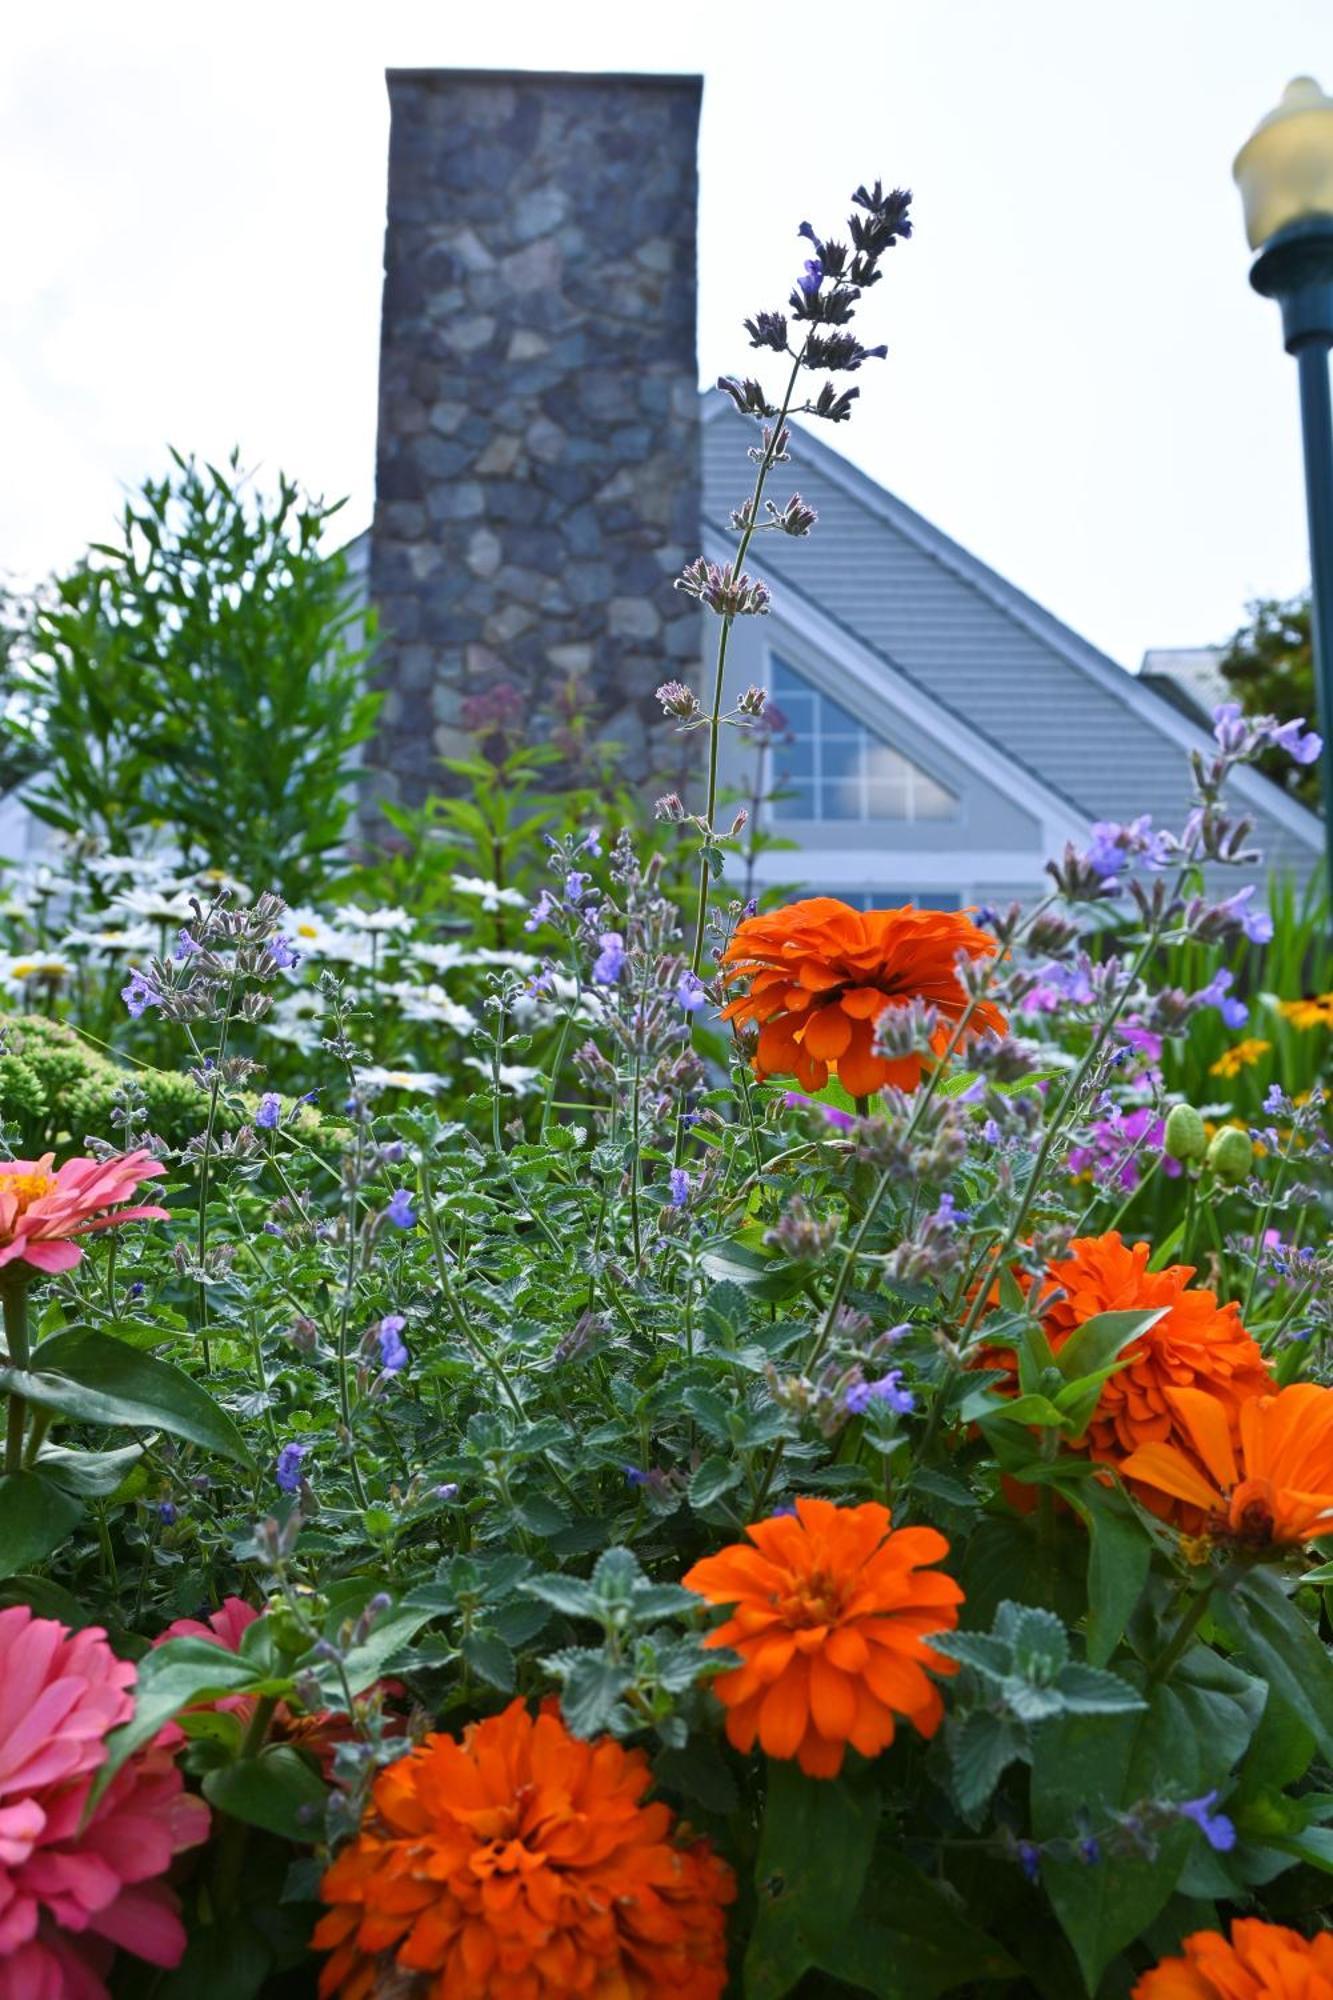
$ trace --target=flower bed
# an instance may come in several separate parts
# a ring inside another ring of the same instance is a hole
[[[523,839],[478,823],[506,865],[420,877],[401,855],[340,908],[300,907],[156,860],[78,849],[11,895],[13,1020],[0,1053],[0,1274],[7,1420],[0,1525],[0,2000],[308,1994],[518,2000],[793,1994],[1241,2000],[1333,1996],[1325,1885],[1333,1860],[1333,1664],[1325,1638],[1333,1513],[1329,1145],[1324,1095],[1288,1067],[1254,1104],[1212,1093],[1255,1069],[1246,1011],[1320,1048],[1325,1002],[1271,987],[1280,946],[1248,883],[1224,893],[1222,870],[1255,866],[1225,799],[1233,768],[1277,744],[1308,759],[1308,733],[1223,711],[1179,830],[1104,826],[1054,862],[1047,896],[1000,912],[856,911],[825,897],[757,909],[728,890],[715,752],[720,728],[762,724],[762,690],[726,702],[726,634],[769,599],[742,567],[756,534],[811,532],[800,496],[764,510],[793,409],[842,422],[855,392],[829,386],[876,355],[845,330],[885,251],[908,233],[906,197],[859,189],[846,246],[816,239],[787,311],[750,322],[753,344],[793,360],[785,401],[748,379],[723,385],[759,429],[734,563],[684,573],[721,640],[713,702],[668,683],[662,704],[708,751],[699,810],[668,794],[650,829],[541,814],[543,879],[512,865]]]

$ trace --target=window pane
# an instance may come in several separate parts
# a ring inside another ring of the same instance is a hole
[[[823,817],[833,820],[860,820],[863,816],[863,744],[857,736],[822,739],[820,746]]]
[[[780,801],[774,807],[775,817],[854,821],[871,820],[903,822],[950,819],[957,813],[958,798],[898,749],[872,733],[849,711],[820,692],[784,660],[769,659],[774,702],[786,724],[791,739],[775,745],[769,768],[774,786],[799,787],[800,799]]]
[[[920,770],[914,773],[914,818],[919,819],[943,820],[953,817],[957,807],[957,799],[943,787]]]
[[[813,820],[816,816],[814,809],[814,788],[810,781],[797,781],[781,786],[781,795],[772,801],[773,816],[780,820]]]
[[[906,778],[872,781],[867,784],[867,817],[872,819],[903,821],[911,819]]]
[[[821,730],[829,734],[856,734],[863,733],[862,727],[857,718],[822,694],[818,698]]]
[[[773,752],[773,767],[775,772],[795,777],[812,778],[814,773],[814,745],[812,737],[806,736],[791,743],[783,743],[775,746]]]

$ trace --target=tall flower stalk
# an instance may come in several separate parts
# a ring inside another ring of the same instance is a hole
[[[735,555],[722,567],[701,556],[687,567],[675,584],[720,619],[710,702],[706,712],[691,689],[670,681],[657,691],[666,713],[687,728],[703,728],[707,734],[704,805],[693,821],[700,835],[700,859],[690,967],[697,977],[703,962],[710,883],[722,872],[723,852],[716,822],[721,729],[728,720],[742,726],[762,714],[766,698],[761,690],[750,689],[730,712],[725,709],[726,668],[731,629],[737,617],[767,614],[772,597],[767,584],[746,574],[743,567],[755,536],[762,531],[804,538],[818,518],[797,492],[780,508],[764,494],[772,469],[790,460],[790,416],[803,413],[835,423],[848,420],[858,387],[837,390],[829,379],[813,399],[796,401],[803,370],[832,374],[854,372],[869,358],[884,358],[886,347],[865,348],[848,328],[864,292],[880,280],[880,256],[911,231],[909,193],[897,189],[886,194],[878,180],[871,191],[858,186],[847,226],[850,244],[819,238],[807,221],[798,232],[814,249],[790,294],[787,313],[762,311],[744,323],[752,346],[788,357],[791,365],[780,401],[773,404],[757,379],[720,376],[718,385],[742,414],[761,425],[761,442],[748,453],[756,468],[750,494],[730,518],[737,540]]]

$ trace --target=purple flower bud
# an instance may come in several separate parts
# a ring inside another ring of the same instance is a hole
[[[903,1415],[910,1413],[916,1406],[913,1393],[900,1387],[902,1370],[889,1370],[878,1382],[869,1383],[862,1381],[851,1385],[845,1393],[844,1404],[851,1415],[864,1415],[873,1403],[881,1403],[896,1414]]]
[[[1198,1799],[1182,1802],[1176,1807],[1179,1813],[1199,1826],[1210,1846],[1218,1853],[1228,1852],[1235,1846],[1237,1837],[1235,1825],[1226,1815],[1212,1811],[1220,1795],[1215,1789]]]
[[[174,1503],[168,1500],[158,1503],[156,1511],[161,1524],[168,1526],[174,1524],[177,1519],[177,1509]]]
[[[1018,1862],[1027,1881],[1034,1884],[1039,1880],[1041,1853],[1039,1845],[1029,1840],[1019,1840],[1016,1845],[1016,1851]]]
[[[309,1447],[291,1442],[280,1451],[275,1468],[275,1479],[278,1487],[283,1493],[293,1494],[299,1491],[303,1477],[301,1469],[303,1459],[308,1453]]]
[[[457,1498],[460,1491],[459,1483],[451,1481],[438,1484],[433,1490],[435,1499],[448,1502]]]
[[[400,1337],[407,1321],[399,1314],[384,1315],[379,1324],[377,1335],[382,1370],[387,1375],[392,1375],[400,1372],[409,1365],[409,1351]]]
[[[294,947],[290,939],[280,932],[268,940],[266,948],[277,967],[282,970],[292,970],[300,963],[301,955]]]
[[[200,952],[201,946],[185,928],[178,930],[177,943],[172,954],[173,960],[180,962]]]
[[[679,1208],[685,1206],[689,1203],[691,1188],[690,1176],[685,1169],[677,1167],[670,1170],[669,1178],[670,1202],[673,1207]]]
[[[597,983],[611,985],[619,979],[625,963],[625,950],[623,934],[615,932],[607,932],[599,935],[600,953],[594,964],[592,976]]]
[[[261,1098],[255,1116],[255,1125],[262,1130],[275,1130],[279,1126],[281,1114],[281,1098],[275,1093],[266,1093]]]
[[[631,1464],[627,1464],[624,1468],[624,1474],[627,1484],[633,1487],[643,1487],[649,1482],[650,1474]]]
[[[408,1188],[399,1188],[394,1193],[385,1211],[386,1219],[399,1229],[410,1230],[416,1226],[417,1217],[412,1206],[412,1194]]]
[[[542,889],[523,925],[525,932],[534,932],[543,924],[549,922],[558,910],[559,905],[546,889]]]
[[[678,1003],[685,1011],[692,1013],[702,1008],[706,1003],[706,994],[702,983],[696,974],[688,969],[682,973],[675,990],[675,996]]]

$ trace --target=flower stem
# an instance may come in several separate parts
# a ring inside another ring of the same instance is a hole
[[[1148,1670],[1148,1683],[1151,1687],[1167,1677],[1189,1645],[1210,1603],[1215,1584],[1214,1579],[1197,1592],[1181,1616],[1169,1640]]]
[[[708,718],[708,754],[706,796],[703,817],[707,840],[711,842],[717,801],[720,738],[726,662],[733,613],[723,615],[718,643],[711,705]],[[804,345],[795,357],[779,414],[773,424],[769,447],[760,460],[744,526],[731,567],[733,576],[738,576],[758,524],[762,495],[790,409],[805,352]],[[697,977],[702,963],[711,872],[707,851],[701,856],[691,969]]]
[[[10,1278],[0,1288],[0,1295],[9,1365],[17,1369],[27,1369],[30,1361],[27,1308],[28,1280],[24,1275]],[[27,1405],[19,1394],[9,1394],[4,1468],[7,1474],[21,1470]]]

